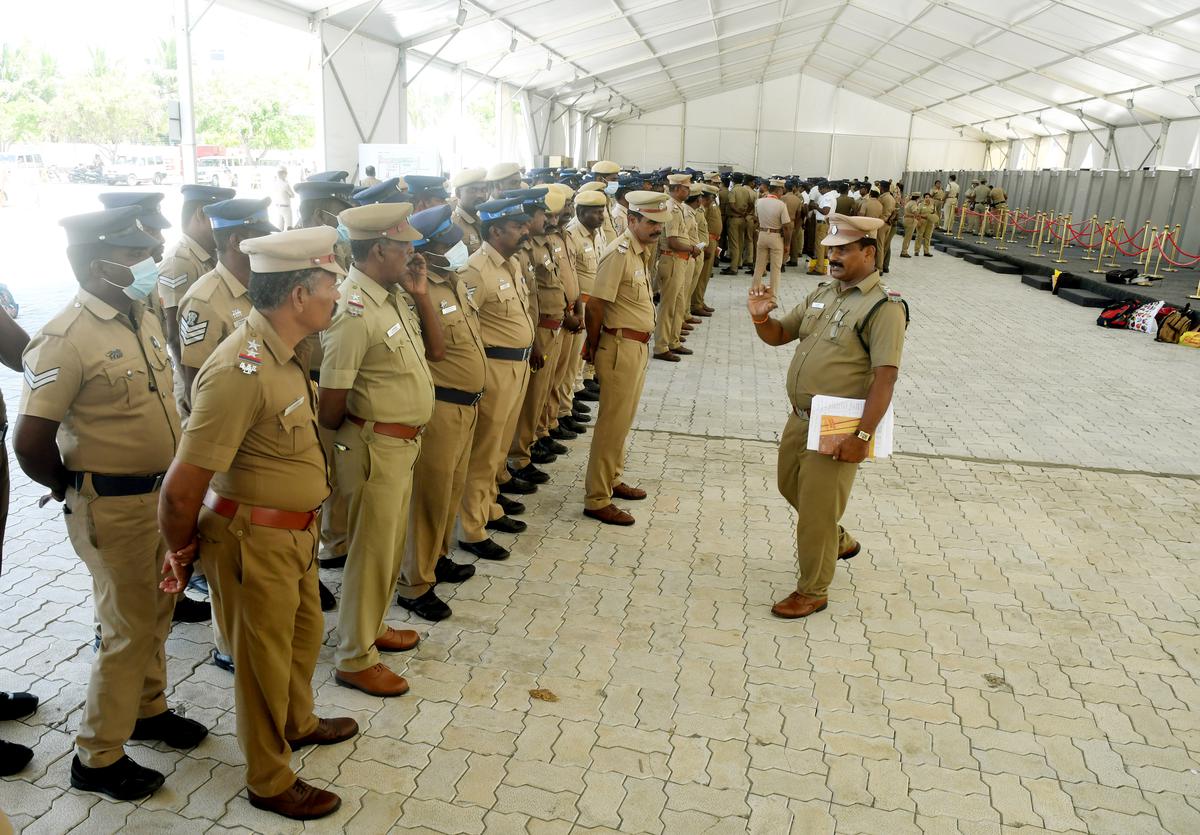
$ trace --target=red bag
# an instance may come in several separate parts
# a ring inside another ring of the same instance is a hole
[[[1098,316],[1097,325],[1102,327],[1118,329],[1127,329],[1133,315],[1141,305],[1141,301],[1134,299],[1129,299],[1115,302],[1105,307]]]

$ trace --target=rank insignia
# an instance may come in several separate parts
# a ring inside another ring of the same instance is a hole
[[[111,360],[117,360],[123,358],[123,352],[119,349],[114,349],[110,351],[105,355]]]
[[[477,287],[469,285],[465,285],[465,290],[467,299],[469,302],[473,302]]]
[[[23,375],[25,381],[31,390],[36,390],[57,380],[61,367],[56,367],[48,369],[40,373],[35,373],[29,365],[25,363]]]
[[[156,336],[151,335],[151,342],[153,346],[156,350],[162,350],[162,345]]]
[[[160,275],[158,281],[164,286],[173,289],[177,289],[187,282],[187,275],[175,276]]]
[[[197,311],[192,310],[185,314],[180,322],[180,340],[183,345],[191,345],[202,341],[206,337],[208,322],[199,320]]]
[[[246,348],[239,353],[238,357],[240,361],[239,366],[240,370],[245,374],[249,375],[257,373],[258,367],[261,363],[261,358],[259,352],[260,347],[257,341],[252,339],[248,341]]]
[[[236,320],[241,318],[245,315],[240,308],[234,308],[231,312],[231,317]]]
[[[351,293],[348,299],[346,312],[352,316],[362,316],[364,312],[365,308],[361,295],[358,293]]]

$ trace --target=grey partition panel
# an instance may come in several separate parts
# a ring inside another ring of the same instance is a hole
[[[1034,182],[1028,175],[1032,172],[1022,171],[1010,172],[1008,180],[1002,184],[1008,194],[1010,208],[1015,208],[1027,205],[1030,201],[1030,195]]]
[[[1180,172],[1172,170],[1144,171],[1146,185],[1143,191],[1143,198],[1140,215],[1141,220],[1150,219],[1152,224],[1156,223],[1160,225],[1167,224],[1182,223],[1175,215],[1173,208],[1176,192],[1180,184]]]
[[[1067,196],[1067,209],[1075,217],[1089,216],[1093,214],[1098,214],[1097,210],[1089,204],[1089,195],[1091,191],[1093,171],[1070,171],[1071,182]]]
[[[1067,211],[1069,206],[1068,187],[1071,183],[1067,172],[1056,170],[1049,173],[1048,179],[1044,173],[1042,178],[1049,180],[1045,205],[1057,212]]]
[[[1170,222],[1182,224],[1182,233],[1179,245],[1189,253],[1200,253],[1200,174],[1195,168],[1178,172],[1178,182],[1173,203]],[[1181,260],[1174,255],[1175,260]]]
[[[1089,199],[1100,217],[1105,219],[1116,216],[1117,172],[1111,170],[1093,171]]]
[[[1140,217],[1138,206],[1142,183],[1141,171],[1119,171],[1115,177],[1112,215],[1119,219],[1124,219],[1127,228],[1140,224],[1145,219]]]

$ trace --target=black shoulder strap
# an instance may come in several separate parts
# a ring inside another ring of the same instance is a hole
[[[860,321],[856,326],[855,331],[858,338],[863,348],[869,355],[870,351],[869,347],[863,335],[866,327],[880,307],[890,302],[890,299],[885,298],[876,302],[864,317]],[[909,307],[906,300],[900,298],[900,304],[903,306],[905,318],[905,327],[907,328],[910,318],[910,314]]]

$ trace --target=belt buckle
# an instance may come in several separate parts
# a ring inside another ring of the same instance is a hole
[[[471,406],[475,406],[479,403],[482,398],[484,391],[480,391],[475,393]]]
[[[165,479],[165,473],[155,475],[153,482],[150,492],[155,492],[159,491]]]

